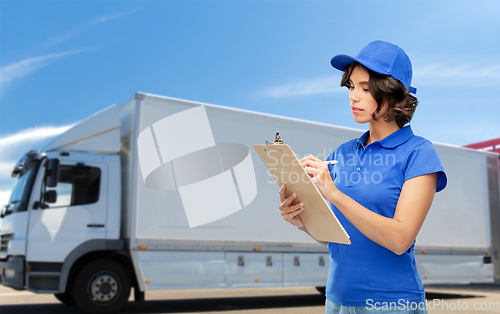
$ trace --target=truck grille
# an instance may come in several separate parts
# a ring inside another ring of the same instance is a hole
[[[0,236],[0,252],[7,252],[8,250],[9,243],[15,235],[12,233],[9,234],[4,234]]]

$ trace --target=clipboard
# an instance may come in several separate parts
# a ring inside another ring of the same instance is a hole
[[[286,184],[287,197],[295,192],[297,196],[292,203],[292,205],[302,202],[304,205],[304,210],[298,215],[304,224],[310,234],[315,240],[347,244],[351,244],[349,236],[330,208],[328,204],[319,191],[289,146],[283,143],[278,133],[276,133],[276,140],[272,143],[266,141],[267,145],[254,145],[254,148],[279,186]]]

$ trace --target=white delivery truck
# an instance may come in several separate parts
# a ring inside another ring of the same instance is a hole
[[[2,285],[39,293],[51,293],[64,303],[75,303],[86,312],[115,312],[127,302],[132,286],[136,302],[144,299],[145,291],[174,289],[301,286],[325,287],[330,257],[326,249],[283,220],[279,212],[278,187],[251,145],[273,140],[277,131],[300,158],[310,153],[324,159],[340,144],[360,135],[363,131],[141,93],[137,93],[120,108],[112,106],[79,123],[55,139],[42,152],[30,151],[22,158],[12,173],[17,180],[8,204],[1,213],[0,277]],[[448,176],[448,187],[437,195],[417,241],[416,249],[418,265],[424,283],[491,282],[500,278],[499,177],[498,155],[459,147],[435,144]]]

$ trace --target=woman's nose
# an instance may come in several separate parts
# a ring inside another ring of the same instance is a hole
[[[352,101],[357,101],[359,100],[357,91],[355,89],[351,89],[349,93],[349,99]]]

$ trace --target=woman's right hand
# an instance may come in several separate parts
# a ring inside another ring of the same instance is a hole
[[[279,208],[284,219],[293,225],[306,232],[304,225],[302,221],[298,216],[303,210],[303,204],[301,203],[295,205],[291,205],[292,201],[296,198],[296,193],[291,194],[287,199],[286,194],[286,186],[287,185],[283,184],[279,192],[281,201]]]

